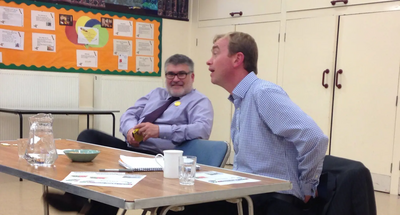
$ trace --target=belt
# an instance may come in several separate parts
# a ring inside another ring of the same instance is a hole
[[[288,194],[274,193],[269,193],[270,197],[286,202],[291,204],[299,208],[303,208],[305,204],[304,201],[292,195]]]

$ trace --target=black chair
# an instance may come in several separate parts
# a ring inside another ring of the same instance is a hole
[[[377,215],[372,178],[369,170],[360,162],[328,155],[324,159],[322,174],[320,179],[320,183],[318,187],[318,196],[312,204],[310,210],[310,214],[325,215]]]

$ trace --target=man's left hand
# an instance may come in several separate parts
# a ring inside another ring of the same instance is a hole
[[[309,196],[306,195],[304,199],[305,204],[306,203],[310,200],[311,196],[307,195]]]
[[[139,129],[139,135],[140,133],[143,137],[143,141],[145,141],[150,138],[158,138],[159,136],[159,126],[148,122],[144,123],[141,123],[137,125],[133,128],[138,129]]]

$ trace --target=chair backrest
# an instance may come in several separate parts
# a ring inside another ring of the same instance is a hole
[[[229,156],[230,152],[230,146],[227,142],[223,141],[216,141],[199,139],[196,139],[185,142],[175,148],[183,151],[183,155],[191,155],[197,157],[197,163],[211,166],[220,167],[224,167]]]
[[[372,178],[369,170],[360,162],[343,158],[328,155],[325,156],[320,183],[318,187],[319,198],[323,199],[320,203],[317,214],[322,215],[350,214],[355,215],[376,215],[376,206]]]

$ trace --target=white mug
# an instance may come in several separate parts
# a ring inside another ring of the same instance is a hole
[[[163,168],[164,176],[166,178],[179,178],[179,162],[182,157],[183,151],[181,150],[165,150],[163,151],[164,155],[158,153],[155,157],[155,161]],[[163,158],[164,162],[160,162],[158,158]]]

